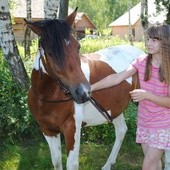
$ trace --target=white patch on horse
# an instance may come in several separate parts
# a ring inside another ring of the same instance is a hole
[[[83,118],[83,122],[86,122],[87,123],[86,126],[93,126],[101,124],[108,121],[106,119],[90,102],[86,102],[85,104],[84,102],[83,111],[83,116],[84,114]],[[110,116],[111,114],[110,109],[108,112]]]
[[[165,165],[164,170],[170,170],[170,150],[165,150]]]
[[[117,72],[120,72],[124,70],[129,66],[131,62],[142,54],[144,54],[144,52],[137,48],[129,45],[118,45],[120,46],[115,46],[100,50],[96,52],[98,54],[102,56],[100,59],[101,60],[105,62],[110,66]],[[132,78],[128,78],[127,81],[130,83],[132,83]]]
[[[83,109],[83,104],[78,104],[74,102],[75,110],[74,118],[75,120],[75,124],[76,130],[74,136],[75,141],[74,145],[73,150],[70,150],[67,161],[67,169],[72,170],[78,170],[79,164],[79,155],[80,145],[81,129],[83,117],[82,111]]]
[[[112,148],[112,150],[108,158],[106,163],[102,168],[102,170],[110,170],[112,166],[112,165],[116,163],[116,159],[118,154],[124,138],[127,131],[127,127],[124,116],[122,115],[124,114],[121,114],[113,120],[114,128],[115,126],[115,131],[116,139],[114,144]]]
[[[62,160],[61,145],[61,141],[60,134],[59,134],[56,136],[47,136],[43,134],[48,143],[50,150],[52,161],[54,168],[58,170],[62,170],[63,169],[62,166]]]
[[[46,71],[40,58],[42,54],[43,56],[44,54],[44,50],[43,49],[39,49],[37,52],[37,53],[36,57],[34,61],[33,68],[36,68],[34,69],[39,70],[41,68],[44,73],[48,74]],[[40,67],[40,68],[39,69],[39,67]]]
[[[70,43],[70,40],[64,39],[66,45],[67,47]]]
[[[88,63],[85,63],[81,61],[81,68],[85,76],[88,81],[90,80],[90,69]]]

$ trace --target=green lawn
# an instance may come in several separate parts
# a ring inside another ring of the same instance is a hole
[[[51,161],[49,149],[47,144],[43,138],[39,141],[30,141],[28,145],[21,145],[10,143],[2,144],[0,150],[0,169],[3,170],[53,170],[53,167]],[[79,170],[100,170],[106,161],[112,147],[112,144],[106,144],[108,145],[103,144],[87,143],[82,143],[80,151],[80,165]],[[142,160],[142,156],[141,147],[131,140],[126,137],[119,154],[114,169],[119,170],[139,170],[142,168],[140,167]],[[64,170],[66,169],[66,158],[65,147],[63,143],[63,166]]]

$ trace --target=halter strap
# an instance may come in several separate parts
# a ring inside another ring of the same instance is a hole
[[[65,94],[69,94],[69,92],[65,86],[63,84],[59,78],[57,77],[56,76],[53,71],[52,69],[48,69],[46,66],[45,62],[45,58],[48,63],[48,61],[47,60],[42,53],[43,48],[42,48],[41,44],[41,40],[39,40],[39,49],[40,57],[38,61],[39,69],[39,77],[41,80],[42,76],[42,72],[40,68],[40,62],[41,60],[46,71],[52,73],[50,74],[54,75],[54,78],[58,83],[60,87],[64,92]]]
[[[99,103],[92,97],[91,96],[90,101],[99,112],[105,117],[107,121],[111,123],[113,119],[112,118],[109,114],[100,103]],[[32,91],[35,97],[42,102],[49,103],[58,103],[65,102],[73,100],[73,98],[72,97],[64,99],[65,100],[46,100],[39,98],[33,88],[31,88]],[[39,63],[39,77],[42,78],[42,74],[40,67],[40,60],[41,60],[43,64],[46,71],[47,71],[47,69],[45,65],[45,61],[44,56],[41,51],[42,50],[41,43],[39,40],[39,50],[40,54]],[[67,89],[58,77],[56,78],[55,78],[58,83],[60,88],[65,94],[65,95],[70,94],[69,90]],[[48,69],[53,76],[54,74],[53,70],[49,69],[51,70]]]
[[[61,100],[47,100],[39,98],[34,89],[32,88],[34,87],[29,88],[31,89],[35,97],[40,101],[46,103],[58,103],[67,102],[73,100],[73,98],[72,97]]]
[[[41,51],[42,49],[41,43],[41,39],[39,39],[38,44],[38,48],[40,55],[39,59],[38,60],[39,74],[39,79],[43,78],[42,77],[42,72],[40,68],[40,61],[43,56]]]
[[[92,97],[91,96],[90,101],[95,107],[106,119],[109,123],[111,123],[113,119],[112,118],[103,106]]]
[[[51,74],[54,75],[53,71],[50,69],[50,70],[46,68],[44,55],[43,55],[41,50],[42,50],[41,42],[39,39],[39,49],[38,49],[40,53],[40,57],[38,61],[39,69],[39,77],[41,80],[42,76],[42,72],[40,68],[40,61],[42,62],[45,70],[48,71],[46,70],[50,71]],[[36,98],[42,102],[51,103],[56,103],[68,101],[72,100],[72,97],[67,98],[62,100],[46,100],[39,98],[34,89],[33,90],[33,86],[32,89],[31,87],[32,91],[36,97]],[[58,77],[56,78],[55,79],[59,85],[60,89],[64,92],[65,95],[68,95],[70,93],[65,87]]]

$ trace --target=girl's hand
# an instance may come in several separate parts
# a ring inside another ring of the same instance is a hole
[[[130,92],[131,98],[132,98],[134,102],[138,102],[142,100],[147,99],[148,92],[147,92],[144,90],[140,89],[136,89]]]

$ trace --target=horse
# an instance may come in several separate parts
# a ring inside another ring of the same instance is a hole
[[[81,130],[82,127],[98,125],[109,121],[114,124],[116,136],[115,142],[109,157],[102,170],[110,170],[112,165],[114,165],[123,140],[127,130],[127,126],[124,119],[123,112],[127,106],[130,100],[129,92],[135,88],[137,80],[137,75],[124,81],[117,86],[91,93],[90,84],[94,83],[110,74],[120,71],[126,68],[131,61],[144,52],[132,46],[126,45],[115,46],[101,50],[97,52],[83,55],[79,54],[80,44],[74,37],[72,28],[77,12],[77,7],[74,12],[69,15],[66,19],[62,20],[57,19],[49,20],[42,20],[33,22],[25,20],[26,25],[35,33],[40,37],[39,44],[39,48],[35,59],[31,77],[31,86],[28,92],[28,105],[31,112],[38,124],[50,148],[52,163],[55,170],[63,170],[61,146],[61,139],[60,134],[62,133],[65,139],[67,154],[67,170],[79,170],[79,157]],[[99,114],[104,112],[103,109],[107,111],[108,115]]]

